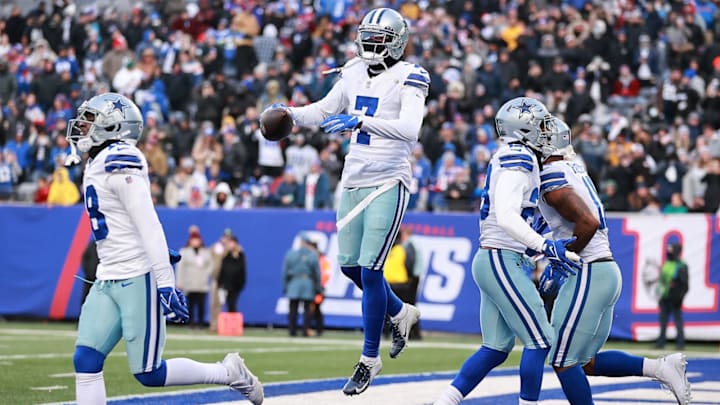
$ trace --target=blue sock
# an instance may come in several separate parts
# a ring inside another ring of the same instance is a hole
[[[464,363],[451,384],[465,397],[476,387],[491,370],[504,362],[508,355],[508,353],[481,346],[481,348],[468,358]]]
[[[347,267],[341,267],[341,270],[344,275],[353,281],[356,286],[362,290],[363,288],[361,277],[361,266],[349,266]]]
[[[362,299],[362,313],[365,337],[363,351],[363,355],[369,357],[379,357],[379,352],[380,340],[384,325],[388,299],[383,272],[379,270],[373,270],[366,268],[362,268],[362,285],[364,285]]]
[[[582,368],[577,364],[567,369],[556,373],[561,383],[562,388],[570,404],[575,405],[592,405],[593,403],[591,391],[587,378]]]
[[[394,316],[398,314],[402,308],[403,302],[395,293],[384,278],[385,287],[387,295],[387,315]]]
[[[520,398],[529,401],[537,401],[541,390],[545,360],[550,348],[542,349],[533,349],[525,348],[522,353],[520,365],[520,379],[521,383]]]
[[[621,351],[612,350],[610,351],[604,351],[596,354],[594,365],[594,375],[613,377],[632,376],[643,376],[643,366],[644,358],[632,355]]]

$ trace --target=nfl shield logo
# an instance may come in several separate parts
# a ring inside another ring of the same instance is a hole
[[[127,184],[131,184],[133,180],[132,177],[133,176],[127,176],[126,175],[125,180]]]

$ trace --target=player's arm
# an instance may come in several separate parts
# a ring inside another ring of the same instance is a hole
[[[110,173],[107,178],[107,183],[122,203],[138,232],[150,262],[151,269],[157,282],[157,288],[169,287],[174,288],[175,282],[173,271],[169,261],[167,244],[163,229],[153,205],[149,187],[141,171],[137,169],[127,169]]]
[[[565,219],[574,223],[573,235],[578,239],[567,245],[567,249],[571,251],[578,252],[582,251],[590,241],[601,224],[595,217],[585,202],[575,193],[571,187],[562,187],[545,193],[543,199],[551,206]]]
[[[536,251],[542,251],[545,240],[542,236],[535,232],[527,222],[521,217],[522,202],[523,196],[528,187],[528,174],[520,170],[510,170],[506,169],[499,172],[491,202],[494,207],[498,223],[503,230],[516,240]]]
[[[296,125],[301,126],[314,126],[318,125],[329,116],[340,113],[346,110],[348,104],[344,89],[343,79],[341,77],[334,85],[325,97],[314,103],[301,107],[288,107],[293,117]]]
[[[362,117],[362,129],[374,135],[386,138],[393,139],[411,141],[417,141],[421,127],[424,114],[425,94],[422,89],[410,86],[403,86],[401,93],[401,107],[398,118],[392,120],[375,117]]]

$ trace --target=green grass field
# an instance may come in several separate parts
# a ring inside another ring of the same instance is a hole
[[[170,327],[164,357],[189,357],[199,361],[210,362],[220,361],[228,351],[239,351],[247,363],[264,383],[350,376],[361,349],[362,335],[359,331],[329,331],[322,337],[288,338],[286,330],[247,329],[243,337],[219,337],[202,330],[193,330],[183,327]],[[76,325],[72,323],[50,323],[0,322],[0,404],[29,404],[74,400],[74,380],[72,360]],[[387,356],[388,342],[384,341],[381,351],[383,360],[383,375],[457,370],[466,357],[476,350],[482,340],[479,336],[426,333],[423,341],[413,341],[399,359],[393,360]],[[123,343],[119,343],[106,362],[104,372],[108,396],[150,393],[162,390],[145,388],[135,381],[128,369]],[[661,353],[652,350],[652,344],[615,342],[607,346],[654,356]],[[694,344],[689,346],[687,352],[706,353],[718,353],[717,344]],[[503,367],[518,366],[520,352],[516,350]],[[175,387],[163,389],[169,391],[179,389]]]

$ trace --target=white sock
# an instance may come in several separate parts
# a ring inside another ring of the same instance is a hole
[[[171,386],[201,384],[228,384],[228,372],[225,366],[220,363],[202,363],[186,358],[173,358],[166,361],[167,372],[165,386]]]
[[[361,362],[367,365],[372,366],[376,364],[381,359],[378,357],[369,357],[362,355],[361,354],[360,361]]]
[[[660,364],[659,360],[655,359],[644,358],[643,365],[643,371],[642,369],[643,376],[650,377],[655,377],[656,372],[657,372],[660,365]]]
[[[101,371],[97,373],[76,373],[76,401],[78,405],[102,405],[106,404],[106,392],[104,383],[103,372]]]
[[[400,311],[395,315],[390,317],[392,322],[396,322],[403,318],[407,315],[408,310],[407,307],[408,303],[403,303],[403,304]]]
[[[453,385],[449,385],[444,391],[441,395],[439,399],[435,401],[433,405],[458,405],[463,400],[463,396],[459,390],[455,387]]]
[[[519,405],[535,405],[539,402],[535,401],[525,400],[526,399],[519,398]]]

